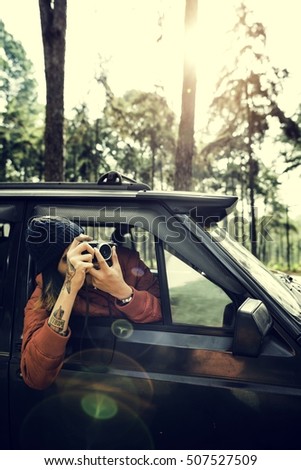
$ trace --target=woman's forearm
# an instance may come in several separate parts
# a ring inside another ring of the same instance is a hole
[[[68,331],[68,326],[73,306],[77,293],[77,289],[76,289],[70,285],[70,288],[67,288],[65,282],[49,317],[48,324],[51,329],[62,336],[66,336]]]

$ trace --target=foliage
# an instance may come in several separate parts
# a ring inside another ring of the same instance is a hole
[[[293,132],[298,133],[298,128],[292,120],[286,117],[284,113],[277,104],[277,97],[281,90],[282,81],[288,76],[288,72],[271,66],[269,59],[265,53],[265,46],[266,36],[264,26],[260,23],[253,20],[251,14],[242,3],[238,10],[238,20],[233,29],[234,39],[231,49],[234,59],[231,67],[229,63],[223,69],[216,87],[216,94],[211,105],[211,115],[208,127],[209,134],[214,130],[213,140],[203,148],[202,152],[210,162],[213,175],[219,174],[220,187],[226,192],[230,191],[238,194],[242,200],[248,202],[250,217],[250,246],[253,254],[257,255],[258,241],[256,214],[256,199],[261,195],[267,205],[270,198],[274,198],[277,190],[277,177],[269,171],[269,185],[266,184],[267,170],[260,158],[260,149],[272,118],[277,118],[281,124],[281,128],[286,135]]]
[[[88,119],[88,108],[84,104],[76,109],[74,119],[66,121],[66,164],[65,175],[67,180],[75,180],[94,181],[98,179],[99,174],[111,169],[115,169],[147,183],[153,187],[159,184],[161,188],[169,184],[172,177],[173,167],[173,158],[175,146],[174,115],[163,98],[154,93],[149,93],[133,90],[128,92],[122,97],[116,97],[110,92],[102,116],[92,122]]]
[[[262,234],[260,246],[260,257],[264,263],[273,269],[290,272],[295,271],[301,271],[301,244],[299,236],[301,227],[300,222],[291,220],[286,207],[283,206],[273,213],[270,213],[259,221],[260,226],[264,226],[261,232]]]
[[[132,174],[134,178],[141,180],[153,187],[158,186],[162,188],[166,185],[171,184],[173,173],[175,142],[175,116],[168,106],[166,100],[156,93],[142,92],[135,90],[130,90],[121,98],[113,97],[106,106],[104,110],[104,119],[108,129],[114,130],[118,137],[118,146],[113,155],[118,166],[128,173]]]
[[[253,207],[261,205],[261,210],[252,214],[256,219],[256,253],[267,265],[281,269],[296,269],[300,266],[301,246],[299,238],[301,223],[291,220],[286,207],[278,202],[278,179],[272,167],[264,165],[261,149],[272,121],[278,120],[280,124],[282,153],[278,158],[285,157],[288,170],[300,165],[300,138],[301,106],[294,120],[286,117],[277,104],[277,97],[289,72],[272,67],[264,52],[265,34],[263,24],[251,21],[249,12],[242,6],[238,13],[239,20],[234,29],[236,36],[231,48],[232,52],[236,51],[232,67],[223,68],[211,108],[211,116],[207,134],[212,135],[211,142],[204,144],[205,137],[194,148],[195,156],[192,162],[192,187],[198,191],[220,191],[239,195],[240,203],[235,216],[239,222],[235,237],[250,249],[254,234],[250,234],[249,215]],[[102,73],[97,80],[106,91],[106,103],[98,118],[91,121],[87,106],[83,103],[74,110],[74,118],[65,120],[64,179],[71,181],[96,181],[101,173],[114,169],[147,183],[155,189],[172,189],[174,184],[177,126],[175,115],[161,94],[135,90],[130,90],[120,97],[116,97],[109,86],[106,74]],[[41,119],[42,108],[37,105],[36,83],[32,77],[32,63],[27,59],[24,49],[5,29],[4,24],[0,21],[0,153],[0,180],[5,181],[34,179],[40,181],[45,179],[45,165],[43,157],[43,141],[44,125]],[[246,42],[239,48],[238,36]]]
[[[21,180],[26,180],[40,173],[41,159],[41,127],[38,122],[40,109],[37,104],[36,82],[32,77],[32,64],[27,58],[23,46],[12,37],[6,30],[3,21],[0,20],[0,104],[0,150],[1,154],[0,165],[0,181]]]
[[[97,181],[99,176],[99,172],[109,171],[109,167],[106,163],[104,153],[102,150],[102,145],[104,138],[103,123],[101,119],[97,119],[96,121],[91,123],[88,116],[88,110],[85,104],[75,109],[75,117],[71,120],[66,120],[65,129],[66,138],[65,139],[65,152],[66,158],[65,175],[66,181]]]
[[[300,133],[301,123],[301,106],[299,103],[298,109],[294,118],[295,122],[298,127],[298,130],[295,129],[295,131],[290,133],[285,133],[280,140],[281,140],[282,144],[282,155],[284,158],[285,166],[284,172],[289,172],[296,169],[300,167],[301,163],[301,137]]]

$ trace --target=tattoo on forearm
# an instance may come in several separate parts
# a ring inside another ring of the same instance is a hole
[[[68,293],[69,295],[71,291],[71,281],[74,276],[76,271],[74,267],[70,261],[68,261],[67,264],[67,271],[64,286],[65,286]]]
[[[58,309],[53,312],[53,315],[56,319],[61,320],[64,314],[64,311],[61,306]]]
[[[58,320],[54,318],[50,318],[49,321],[49,325],[50,325],[60,330],[62,330],[64,329],[65,321],[63,320]]]
[[[62,318],[64,314],[64,311],[61,306],[59,308],[53,311],[49,318],[48,324],[57,332],[60,333],[64,330],[65,322]]]

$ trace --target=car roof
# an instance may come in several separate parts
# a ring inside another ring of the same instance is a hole
[[[82,199],[101,198],[108,200],[134,200],[144,203],[159,203],[165,207],[168,211],[174,214],[190,214],[194,219],[205,218],[217,218],[220,220],[233,211],[237,203],[238,197],[232,195],[212,194],[193,192],[175,191],[154,191],[149,189],[145,189],[145,185],[139,183],[135,183],[116,185],[100,185],[96,183],[50,182],[40,183],[31,183],[27,182],[19,183],[6,183],[0,183],[0,198],[4,197],[12,199],[18,199],[37,198],[40,200],[48,197],[55,198],[61,201],[81,197]]]

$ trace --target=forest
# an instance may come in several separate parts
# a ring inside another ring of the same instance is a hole
[[[301,104],[296,103],[295,114],[287,116],[279,101],[283,86],[289,75],[289,70],[273,66],[266,52],[266,32],[264,23],[253,20],[251,13],[243,2],[239,6],[230,36],[232,57],[221,70],[216,81],[214,98],[210,104],[207,123],[203,129],[196,129],[194,112],[196,85],[194,65],[184,56],[181,116],[176,115],[159,87],[153,91],[130,89],[120,96],[114,94],[105,65],[100,58],[98,72],[95,80],[100,91],[105,93],[105,103],[97,118],[91,119],[87,105],[84,101],[74,109],[73,118],[64,116],[64,60],[67,0],[39,0],[45,60],[45,75],[47,91],[47,106],[39,104],[33,65],[22,44],[14,38],[0,18],[0,182],[32,181],[97,181],[100,174],[113,169],[148,184],[155,190],[179,190],[238,195],[240,201],[233,217],[228,222],[232,235],[270,268],[290,272],[301,272],[301,218],[292,218],[290,208],[279,200],[279,172],[274,168],[280,165],[287,174],[301,166]],[[187,31],[196,20],[198,0],[187,0],[183,22]],[[268,145],[273,148],[274,159],[271,165],[266,164],[263,155]]]

